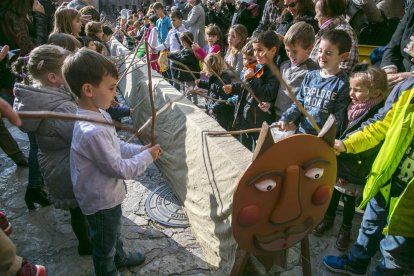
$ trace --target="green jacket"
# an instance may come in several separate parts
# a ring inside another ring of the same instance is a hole
[[[372,148],[382,142],[383,144],[371,169],[363,194],[363,200],[359,208],[364,208],[369,201],[380,191],[389,204],[388,226],[384,228],[384,234],[395,235],[407,237],[414,237],[414,178],[410,180],[402,194],[397,198],[390,198],[390,180],[401,161],[408,147],[413,142],[414,132],[414,78],[410,78],[395,88],[392,93],[399,94],[391,106],[387,107],[388,111],[383,118],[372,122],[361,130],[349,136],[344,142],[346,148],[348,153],[358,153],[366,150]]]

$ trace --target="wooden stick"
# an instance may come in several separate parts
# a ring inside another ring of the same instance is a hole
[[[165,111],[174,103],[180,100],[184,97],[184,95],[180,95],[168,101],[160,110],[156,112],[155,117],[159,116],[159,115]],[[133,136],[128,139],[127,141],[129,144],[132,140],[133,139],[141,134],[145,128],[146,127],[149,125],[152,120],[152,117],[151,117],[135,132]]]
[[[234,131],[212,131],[204,132],[209,136],[215,137],[219,136],[232,135],[240,134],[249,133],[261,132],[261,128],[251,128],[253,129],[249,129]],[[273,124],[268,128],[277,128],[281,126],[278,124]]]
[[[80,121],[84,121],[112,126],[120,129],[125,130],[131,133],[136,133],[137,131],[136,129],[118,122],[117,121],[109,122],[104,119],[100,119],[81,116],[74,114],[64,113],[60,112],[44,111],[18,111],[17,113],[21,119],[34,119],[57,120]]]
[[[129,65],[125,71],[123,73],[120,79],[118,80],[117,84],[118,86],[121,81],[122,81],[129,69],[132,65],[136,57],[138,51],[144,40],[145,39],[142,39],[138,46],[136,48],[134,52],[134,55]],[[147,54],[147,60],[149,59],[148,55],[148,51]]]
[[[151,123],[151,146],[155,146],[155,125],[156,113],[154,103],[154,99],[152,83],[152,72],[150,58],[148,41],[145,41],[145,47],[147,59],[148,80],[148,89],[150,101],[152,118]]]
[[[320,128],[317,124],[313,117],[307,112],[303,106],[297,99],[292,89],[285,81],[282,77],[279,70],[273,62],[266,59],[266,62],[270,69],[272,73],[278,80],[287,90],[290,98],[297,106],[303,115],[307,117],[310,122],[317,132],[318,133],[320,132]]]
[[[178,67],[174,66],[172,66],[172,69],[184,72],[192,73],[197,74],[201,73],[200,72],[188,70],[182,69]]]
[[[191,73],[194,71],[191,71],[189,67],[186,65],[178,61],[171,59],[170,59],[173,63],[177,63],[179,65],[183,67],[187,70],[187,72],[191,74],[191,76],[195,79],[193,80],[197,80],[200,78],[198,78],[193,74],[195,73]]]

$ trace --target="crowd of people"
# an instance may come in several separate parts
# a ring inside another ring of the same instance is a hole
[[[143,42],[148,41],[151,67],[198,106],[199,97],[206,97],[204,110],[226,130],[243,130],[261,127],[264,122],[278,126],[279,130],[316,135],[323,125],[331,113],[336,117],[337,130],[335,148],[338,155],[338,177],[330,204],[323,220],[312,232],[319,237],[332,228],[340,198],[344,203],[343,220],[335,245],[340,252],[347,250],[351,242],[351,230],[358,198],[363,197],[359,206],[365,210],[357,239],[347,255],[325,256],[323,262],[332,271],[365,275],[372,256],[379,250],[382,256],[372,275],[402,275],[412,269],[414,254],[414,183],[413,157],[412,104],[414,85],[414,1],[390,0],[269,0],[176,1],[171,9],[156,1],[144,10],[122,12],[116,22],[105,21],[89,0],[73,0],[56,7],[51,0],[5,0],[0,3],[0,96],[18,111],[56,111],[112,121],[130,115],[133,109],[120,105],[116,95],[118,71],[110,56],[110,41],[116,39],[141,56],[145,53]],[[131,179],[142,173],[162,153],[159,145],[139,146],[120,142],[113,127],[86,122],[35,120],[14,121],[29,136],[30,148],[28,161],[0,119],[0,146],[17,165],[29,167],[28,185],[24,199],[29,210],[49,205],[70,211],[72,229],[78,240],[78,255],[92,255],[96,275],[116,275],[118,268],[138,265],[146,261],[143,252],[124,252],[120,235],[121,204],[126,192],[121,179]],[[15,247],[7,236],[9,231],[0,231],[0,255],[7,256],[6,261],[0,261],[0,275],[44,275],[45,267],[24,262],[15,253]],[[383,47],[376,49],[372,65],[358,63],[358,45],[369,38],[370,43]],[[247,132],[236,136],[244,146],[253,151],[259,133]],[[272,71],[276,67],[299,101],[293,102],[291,94]],[[8,229],[7,217],[0,213],[0,227]],[[374,32],[379,25],[384,31],[380,33]],[[306,110],[313,120],[303,114],[302,109]]]

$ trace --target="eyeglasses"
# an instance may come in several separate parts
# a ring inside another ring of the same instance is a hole
[[[285,9],[286,8],[290,8],[288,7],[293,8],[297,5],[297,2],[293,2],[289,4],[284,4]]]

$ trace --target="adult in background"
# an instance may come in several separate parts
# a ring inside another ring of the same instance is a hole
[[[409,54],[404,51],[404,49],[410,42],[410,37],[414,35],[414,1],[412,1],[407,10],[404,16],[400,22],[395,32],[390,41],[387,45],[385,50],[381,64],[381,67],[387,74],[388,81],[390,85],[394,85],[414,75],[414,65]]]
[[[250,37],[258,25],[261,19],[260,14],[260,7],[255,0],[235,0],[235,11],[232,17],[231,26],[238,24],[244,25],[248,32],[248,36]]]
[[[262,17],[259,24],[253,34],[253,36],[257,36],[259,34],[264,31],[271,30],[276,30],[278,27],[278,19],[280,16],[283,10],[283,6],[284,4],[283,0],[267,0],[267,1],[264,8]],[[243,21],[239,23],[243,24]]]
[[[318,21],[315,18],[315,8],[314,4],[312,0],[284,0],[284,5],[285,9],[282,12],[280,17],[281,17],[280,23],[276,31],[280,38],[281,37],[283,42],[283,37],[287,31],[294,23],[298,22],[303,21],[311,25],[316,33],[319,31]]]
[[[350,24],[346,21],[345,17],[346,7],[345,0],[317,0],[315,3],[315,9],[316,13],[315,17],[318,22],[320,29],[316,35],[315,44],[310,55],[310,58],[317,62],[317,57],[319,49],[319,45],[322,37],[324,33],[333,29],[340,29],[345,31],[351,37],[352,43],[351,49],[347,60],[341,63],[339,67],[349,73],[351,72],[353,68],[358,62],[358,43],[356,34]]]
[[[183,23],[187,30],[188,30],[193,34],[194,38],[194,43],[198,43],[199,46],[202,47],[206,44],[205,39],[205,12],[203,6],[202,8],[201,0],[188,0],[188,2],[192,8],[188,16],[187,20],[184,20]]]
[[[46,43],[48,38],[47,22],[47,18],[43,7],[38,0],[4,0],[0,2],[0,45],[9,45],[11,50],[20,49],[20,55],[24,56],[37,46]],[[43,206],[50,205],[47,195],[43,190],[43,179],[40,170],[37,156],[38,148],[35,136],[29,133],[30,150],[29,153],[29,168],[28,183],[25,196],[26,203],[30,209],[32,205],[27,202],[35,201]],[[5,70],[1,70],[0,83],[0,95],[11,103],[13,102],[14,96],[12,91],[15,80],[8,66]],[[7,135],[3,124],[0,128],[3,135]],[[19,155],[20,150],[14,146],[14,151]],[[10,156],[17,163],[13,158],[14,154]]]
[[[235,11],[235,7],[233,3],[222,0],[217,1],[215,0],[208,0],[207,2],[206,25],[207,26],[210,24],[216,24],[221,30],[223,34],[227,33],[229,28],[231,25],[231,20],[233,15]]]

